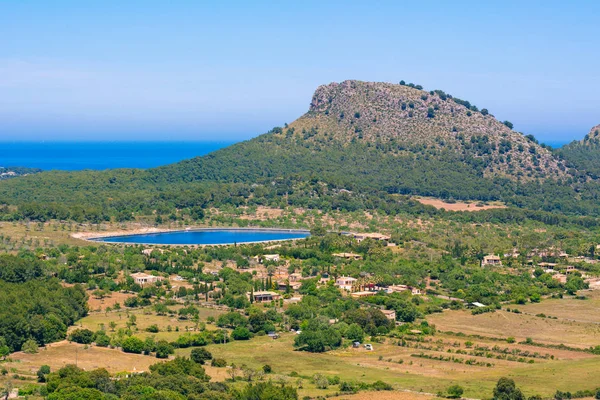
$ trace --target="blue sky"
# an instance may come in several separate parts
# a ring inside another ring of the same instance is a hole
[[[304,1],[300,2],[224,1],[10,1],[0,1],[0,140],[235,140],[253,137],[277,125],[290,122],[306,111],[317,85],[349,79],[396,82],[403,80],[420,84],[427,89],[440,89],[488,109],[500,119],[512,121],[517,129],[546,141],[567,141],[584,136],[592,126],[600,123],[600,45],[597,29],[600,1],[420,1],[402,2]]]

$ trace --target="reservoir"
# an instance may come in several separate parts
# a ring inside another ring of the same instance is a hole
[[[99,238],[91,239],[99,242],[114,243],[137,244],[170,245],[226,245],[248,243],[277,241],[306,238],[310,235],[309,231],[299,230],[269,229],[208,229],[191,230],[154,233],[137,234]]]

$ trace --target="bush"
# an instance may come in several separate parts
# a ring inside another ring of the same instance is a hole
[[[158,333],[159,331],[158,325],[154,324],[146,328],[146,331],[152,333]]]
[[[318,389],[327,389],[330,383],[328,379],[324,375],[320,374],[316,374],[312,376],[312,381]]]
[[[97,331],[95,335],[94,340],[95,344],[100,347],[108,347],[110,344],[110,339],[106,334],[104,331]]]
[[[265,374],[268,374],[272,372],[272,367],[270,365],[266,364],[267,365],[264,365],[262,369]]]
[[[451,385],[447,390],[447,397],[450,398],[461,398],[464,392],[463,388],[461,386],[457,385]]]
[[[69,340],[77,343],[84,344],[90,344],[93,342],[94,336],[94,332],[88,329],[75,329],[69,336]]]
[[[227,366],[227,364],[225,360],[221,358],[213,358],[211,362],[211,366],[216,367],[222,368]]]
[[[350,393],[356,393],[358,390],[358,388],[356,384],[352,382],[346,381],[342,381],[339,386],[341,392]]]
[[[371,385],[372,389],[378,391],[389,391],[393,390],[393,387],[389,384],[382,381],[378,380]]]
[[[231,337],[235,340],[249,340],[251,337],[251,333],[248,329],[244,327],[238,326],[232,332]]]
[[[173,354],[174,352],[174,347],[169,343],[165,340],[161,340],[156,343],[155,347],[156,357],[161,359],[168,358],[169,354]]]
[[[204,348],[194,348],[191,352],[190,357],[193,361],[199,364],[205,364],[205,362],[212,359],[212,355],[209,351]]]
[[[135,337],[130,337],[126,339],[125,339],[122,344],[122,350],[125,352],[130,353],[141,354],[145,347],[145,346],[144,342],[140,339]]]
[[[28,339],[22,346],[22,351],[29,354],[34,354],[38,352],[39,347],[37,343],[34,339]]]
[[[48,375],[51,371],[50,366],[46,365],[42,365],[38,371],[37,370],[38,382],[42,383],[46,382],[46,375]]]

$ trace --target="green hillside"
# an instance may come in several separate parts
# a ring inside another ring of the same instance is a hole
[[[137,215],[168,214],[180,209],[205,208],[209,206],[265,204],[275,206],[294,205],[321,209],[334,208],[357,209],[402,207],[421,212],[423,207],[396,195],[427,195],[446,199],[501,200],[509,205],[532,210],[580,215],[598,215],[600,210],[595,201],[600,187],[591,179],[581,179],[581,172],[567,167],[565,162],[532,138],[513,131],[510,123],[500,123],[488,112],[438,90],[427,92],[411,85],[347,81],[319,87],[313,97],[309,111],[293,123],[205,156],[150,170],[116,170],[100,172],[48,172],[0,182],[0,203],[20,206],[16,214],[9,206],[3,209],[4,218],[73,218],[77,220],[129,219]]]
[[[581,141],[575,141],[561,148],[556,152],[566,161],[567,165],[580,172],[580,175],[586,175],[593,179],[600,179],[600,124],[591,129],[590,133]]]

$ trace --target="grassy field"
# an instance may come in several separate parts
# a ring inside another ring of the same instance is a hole
[[[505,338],[511,336],[521,341],[529,337],[536,341],[557,344],[562,344],[579,347],[588,347],[600,344],[600,325],[587,322],[577,322],[561,319],[540,318],[533,315],[517,314],[505,311],[500,311],[473,316],[470,311],[448,311],[443,313],[431,315],[428,319],[431,323],[435,324],[438,330],[458,332]],[[573,313],[573,318],[583,318],[584,312]],[[534,305],[518,308],[525,310]],[[567,302],[572,301],[584,302],[577,300],[563,300]],[[543,308],[551,309],[551,305]],[[550,314],[555,315],[556,311]]]
[[[374,351],[347,347],[321,354],[295,351],[293,347],[294,333],[284,333],[280,339],[274,340],[266,336],[259,336],[247,341],[236,341],[223,345],[211,345],[207,347],[213,355],[239,367],[244,366],[259,370],[267,363],[274,371],[268,378],[297,386],[301,397],[308,396],[314,397],[335,394],[340,389],[335,384],[326,389],[317,389],[310,379],[316,373],[370,383],[380,380],[393,385],[395,389],[412,392],[377,393],[381,398],[407,400],[446,391],[449,386],[459,383],[465,390],[464,396],[471,398],[489,398],[499,377],[512,377],[528,396],[535,395],[552,396],[557,389],[574,392],[598,387],[597,372],[600,368],[600,357],[585,352],[547,348],[492,339],[514,336],[519,342],[530,336],[535,342],[558,344],[564,343],[570,346],[588,346],[600,343],[599,327],[595,324],[537,317],[501,311],[474,316],[468,311],[448,311],[428,317],[435,324],[439,331],[450,331],[483,336],[479,338],[441,333],[420,341],[408,340],[408,346],[399,346],[396,339],[389,339],[383,344],[374,343]],[[47,363],[54,370],[77,360],[79,366],[87,369],[106,368],[112,373],[147,369],[149,365],[161,361],[151,356],[127,354],[117,349],[106,349],[61,342],[49,346],[34,355],[19,353],[12,354],[12,361],[4,365],[11,372],[34,379],[35,370]],[[102,325],[110,332],[109,324],[113,320],[117,325],[115,329],[125,328],[129,315],[136,315],[135,336],[144,337],[151,335],[158,339],[174,340],[188,328],[193,330],[194,322],[178,320],[175,316],[158,316],[147,309],[138,309],[127,312],[94,313],[81,320],[74,329],[82,327],[97,331]],[[228,380],[230,368],[215,368],[206,366],[207,373],[216,381]],[[562,299],[555,306],[547,305],[548,309],[570,308],[570,303],[582,300]],[[201,309],[200,320],[204,321],[210,316],[217,316],[222,312],[214,309]],[[153,324],[159,325],[160,332],[156,334],[147,333],[144,329]],[[189,355],[191,348],[175,350],[177,355]],[[361,400],[370,393],[355,396],[345,396],[341,398]],[[506,354],[518,354],[520,359],[507,357]],[[214,325],[207,324],[205,329],[216,329]],[[597,298],[589,299],[592,308]],[[543,303],[524,307],[539,307]]]
[[[181,320],[175,316],[160,316],[146,308],[141,309],[114,311],[107,313],[102,312],[98,313],[92,313],[79,321],[70,330],[81,328],[85,328],[95,331],[100,330],[102,325],[109,334],[113,333],[109,323],[114,322],[116,325],[114,329],[116,331],[122,328],[126,328],[130,316],[135,314],[136,320],[136,324],[132,327],[135,336],[142,338],[149,336],[153,336],[156,340],[163,340],[173,341],[187,330],[192,331],[195,329],[195,323],[190,320]],[[200,321],[205,321],[210,316],[217,318],[223,311],[205,308],[200,308]],[[159,329],[159,333],[152,333],[146,332],[146,328],[152,325],[157,325]],[[206,324],[206,329],[217,329],[216,325]],[[182,306],[172,306],[171,309],[177,310]],[[167,331],[170,325],[171,331]]]
[[[596,290],[594,291],[582,291],[578,294],[585,295],[586,299],[582,300],[573,298],[555,299],[547,299],[540,303],[528,304],[524,306],[519,306],[520,310],[527,313],[536,315],[542,313],[547,316],[556,317],[560,319],[566,320],[600,324],[600,291]]]
[[[447,350],[451,346],[442,345],[439,350],[428,350],[400,347],[394,344],[375,344],[373,352],[349,348],[321,354],[312,354],[292,350],[293,334],[285,334],[278,341],[263,336],[246,342],[234,342],[224,346],[214,345],[208,347],[213,354],[237,365],[246,365],[252,368],[259,368],[266,363],[272,366],[274,372],[286,376],[298,374],[306,382],[316,373],[372,383],[380,379],[398,388],[430,393],[445,391],[451,384],[459,384],[465,388],[465,397],[489,397],[495,384],[501,376],[513,377],[528,395],[539,394],[550,397],[557,388],[574,391],[594,388],[596,372],[600,367],[600,357],[578,352],[561,351],[521,346],[516,346],[527,351],[553,354],[556,359],[535,359],[533,364],[471,356],[455,355],[460,358],[494,363],[493,367],[482,366],[412,357],[411,354],[423,353],[435,356],[448,356]],[[332,389],[324,390],[306,387],[302,391],[302,395],[322,395],[330,393]],[[448,343],[461,342],[457,337],[441,336],[442,340]],[[188,355],[191,349],[180,349],[177,354]],[[495,342],[486,343],[478,341],[491,347]],[[549,380],[553,382],[552,386],[547,385]]]

